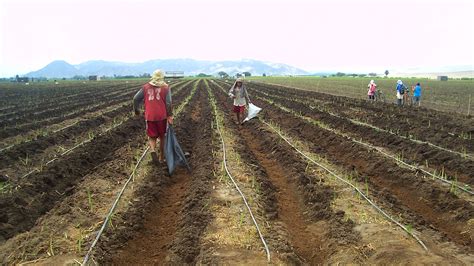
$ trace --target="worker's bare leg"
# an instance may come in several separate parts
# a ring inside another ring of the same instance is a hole
[[[237,123],[240,124],[240,112],[236,112]]]
[[[149,144],[151,151],[152,152],[156,152],[156,144],[157,138],[155,138],[149,137]]]
[[[164,136],[161,136],[160,139],[160,161],[164,161],[165,158],[164,153]]]
[[[156,162],[158,158],[156,152],[156,144],[157,138],[155,138],[149,137],[149,144],[151,152],[151,155],[154,162],[156,163]]]

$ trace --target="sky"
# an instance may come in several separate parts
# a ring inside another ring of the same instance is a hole
[[[0,0],[0,77],[22,74],[39,69],[54,60],[65,60],[73,65],[90,60],[102,60],[132,62],[141,62],[153,59],[188,58],[203,60],[228,60],[251,59],[287,64],[313,72],[323,71],[382,72],[386,69],[428,71],[461,65],[474,69],[474,1],[470,0],[312,0],[193,0],[93,0]]]

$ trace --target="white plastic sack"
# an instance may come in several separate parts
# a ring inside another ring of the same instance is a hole
[[[249,103],[248,114],[246,118],[245,118],[243,122],[249,121],[251,119],[257,116],[257,114],[263,109],[261,108],[260,108],[251,103]]]

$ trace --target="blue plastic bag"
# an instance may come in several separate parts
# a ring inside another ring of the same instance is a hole
[[[182,165],[187,167],[188,171],[190,171],[190,168],[183,152],[178,142],[176,137],[172,126],[169,123],[167,126],[167,130],[166,134],[164,151],[168,168],[169,175],[171,176],[175,169],[178,165]]]

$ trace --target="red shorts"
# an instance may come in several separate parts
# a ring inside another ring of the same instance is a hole
[[[156,121],[146,121],[146,127],[147,135],[152,138],[164,137],[166,132],[167,124],[167,120],[165,119],[166,120]]]
[[[245,106],[235,106],[234,104],[233,108],[233,112],[238,113],[243,113],[245,110]]]

